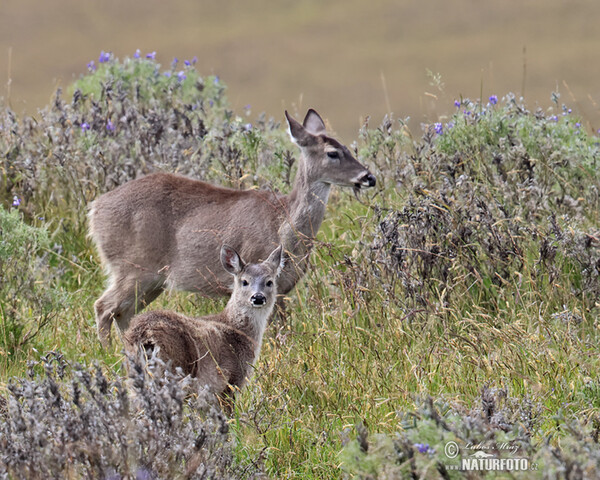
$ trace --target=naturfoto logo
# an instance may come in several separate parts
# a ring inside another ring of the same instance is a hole
[[[499,444],[494,443],[490,444],[479,443],[479,444],[468,443],[463,447],[464,453],[456,442],[452,441],[445,444],[444,451],[447,457],[453,459],[458,457],[462,453],[459,464],[455,464],[445,465],[448,470],[473,471],[521,471],[536,470],[537,466],[531,463],[528,458],[510,457],[505,457],[504,454],[516,455],[518,451],[518,446],[507,442]]]

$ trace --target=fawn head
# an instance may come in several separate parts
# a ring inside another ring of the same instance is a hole
[[[306,163],[306,173],[309,181],[318,181],[329,184],[354,187],[356,189],[363,187],[374,187],[376,183],[374,175],[355,158],[347,147],[326,134],[326,128],[322,119],[315,110],[309,109],[302,124],[285,112],[291,139],[302,150]]]
[[[232,300],[238,307],[265,308],[271,308],[274,304],[277,292],[276,284],[277,278],[284,265],[283,248],[280,244],[264,262],[253,264],[245,264],[237,252],[231,247],[223,244],[220,254],[221,262],[226,271],[233,275],[234,281]]]

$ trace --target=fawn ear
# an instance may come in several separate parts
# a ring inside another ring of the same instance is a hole
[[[265,262],[271,266],[275,271],[275,275],[278,276],[285,265],[285,256],[283,246],[279,245],[269,256]]]
[[[286,110],[285,114],[288,125],[288,132],[293,143],[301,147],[309,145],[311,137],[311,134],[307,131],[305,127],[292,117]]]
[[[220,259],[222,264],[226,271],[233,275],[236,275],[240,273],[244,266],[244,264],[238,253],[231,247],[227,245],[223,245],[221,249],[220,255]]]
[[[326,128],[324,122],[318,113],[313,109],[309,109],[304,119],[303,124],[304,128],[310,133],[314,135],[325,134],[326,132]]]

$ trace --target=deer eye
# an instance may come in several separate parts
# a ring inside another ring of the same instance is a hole
[[[249,282],[247,280],[243,279],[242,281],[242,285],[244,286],[248,286],[249,284]]]
[[[327,155],[330,159],[338,159],[339,157],[339,153],[336,151],[329,151],[328,150]]]
[[[273,281],[269,280],[266,282],[266,286],[268,287],[272,287],[273,285]]]

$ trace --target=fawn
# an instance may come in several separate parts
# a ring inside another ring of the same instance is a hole
[[[130,355],[138,355],[140,347],[148,354],[155,350],[159,358],[166,362],[170,362],[174,368],[180,367],[184,373],[198,378],[204,383],[231,409],[235,392],[244,385],[259,354],[266,325],[275,303],[277,290],[277,278],[284,265],[283,249],[280,245],[261,263],[245,264],[237,252],[231,247],[225,245],[221,247],[220,258],[223,267],[233,278],[232,294],[224,310],[219,313],[198,318],[192,318],[169,311],[153,311],[137,315],[132,319],[130,327],[123,336],[126,349]]]

